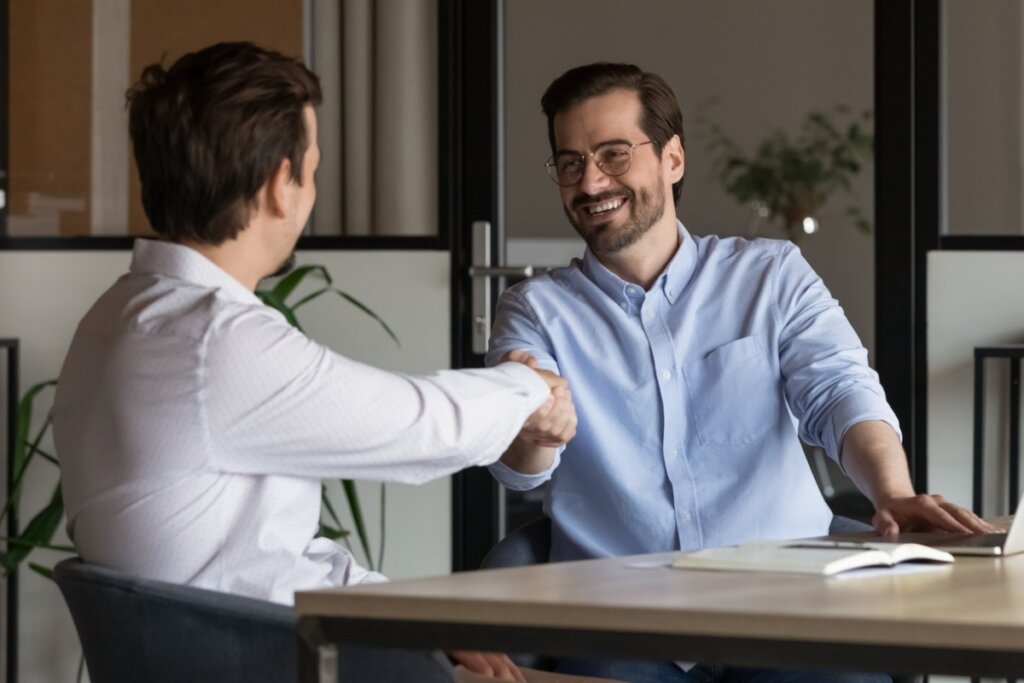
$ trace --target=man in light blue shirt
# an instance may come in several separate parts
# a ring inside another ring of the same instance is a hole
[[[832,517],[808,467],[799,439],[821,447],[841,464],[877,508],[873,523],[880,533],[935,527],[952,531],[987,531],[993,529],[970,512],[936,496],[914,495],[896,421],[860,341],[839,306],[793,244],[783,241],[691,236],[676,218],[666,198],[678,200],[685,168],[682,119],[676,99],[662,78],[629,65],[595,64],[570,70],[551,85],[542,100],[553,154],[546,166],[559,188],[565,213],[588,247],[582,259],[507,290],[500,300],[487,363],[518,359],[560,373],[570,381],[579,421],[576,437],[560,452],[551,446],[564,426],[539,420],[527,426],[491,472],[506,486],[520,491],[551,481],[545,506],[552,520],[552,561],[731,545],[755,538],[790,538],[826,534]],[[718,672],[699,667],[689,672],[663,665],[659,670],[585,667],[574,671],[637,680],[816,680],[788,672]],[[827,680],[885,680],[875,677],[827,673]]]

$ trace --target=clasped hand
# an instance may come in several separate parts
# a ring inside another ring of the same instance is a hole
[[[514,350],[504,355],[502,360],[522,363],[535,370],[551,389],[551,397],[527,419],[519,436],[537,447],[557,447],[566,443],[576,435],[577,417],[567,379],[549,371],[538,369],[536,359],[526,352]]]

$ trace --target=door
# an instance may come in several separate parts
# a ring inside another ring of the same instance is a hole
[[[682,3],[660,0],[626,3],[609,0],[518,0],[463,3],[458,44],[459,131],[458,215],[452,215],[453,366],[476,366],[482,362],[473,345],[474,328],[487,327],[480,301],[493,301],[503,282],[495,278],[490,292],[479,293],[474,309],[472,285],[482,280],[469,274],[475,249],[498,265],[561,266],[584,251],[564,217],[557,193],[542,165],[548,153],[546,122],[538,103],[545,87],[567,68],[596,61],[629,62],[664,76],[681,102],[686,132],[687,174],[678,215],[692,234],[738,235],[748,233],[754,218],[750,206],[727,194],[715,172],[715,157],[706,140],[709,119],[729,132],[742,149],[752,150],[776,129],[797,134],[808,113],[844,106],[853,113],[882,108],[875,101],[873,45],[877,21],[890,20],[867,3],[825,3],[803,0],[782,6],[753,2],[721,3],[710,0]],[[844,211],[851,202],[872,213],[874,168],[855,179],[855,197],[838,196],[826,209],[821,230],[799,246],[839,301],[870,351],[874,348],[875,300],[863,274],[873,271],[874,237],[858,232]],[[453,490],[454,568],[474,569],[520,507],[520,497],[503,497],[485,470],[459,474]],[[519,256],[517,243],[545,239],[540,257]],[[777,226],[757,226],[758,236],[783,237]],[[539,514],[536,500],[532,500],[525,514]],[[492,243],[477,243],[485,233]]]

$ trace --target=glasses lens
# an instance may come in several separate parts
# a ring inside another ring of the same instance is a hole
[[[597,164],[602,171],[608,175],[617,176],[625,174],[628,170],[631,162],[632,150],[631,145],[619,144],[615,144],[600,149],[595,155]]]
[[[571,154],[560,154],[554,158],[555,181],[561,185],[572,185],[579,181],[582,175],[583,167],[583,161],[579,155]]]

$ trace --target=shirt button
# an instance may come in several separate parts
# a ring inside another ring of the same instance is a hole
[[[629,309],[628,308],[628,302],[623,301],[620,305],[623,310]]]
[[[664,370],[661,374],[662,374],[663,379],[668,380],[672,379],[672,372],[668,370]]]
[[[691,514],[687,511],[683,511],[680,516],[682,520],[688,522],[691,518]]]
[[[669,454],[673,457],[678,457],[679,455],[679,449],[677,448],[672,448]]]
[[[674,289],[670,288],[667,291],[667,292],[669,296],[673,296],[674,294]]]

